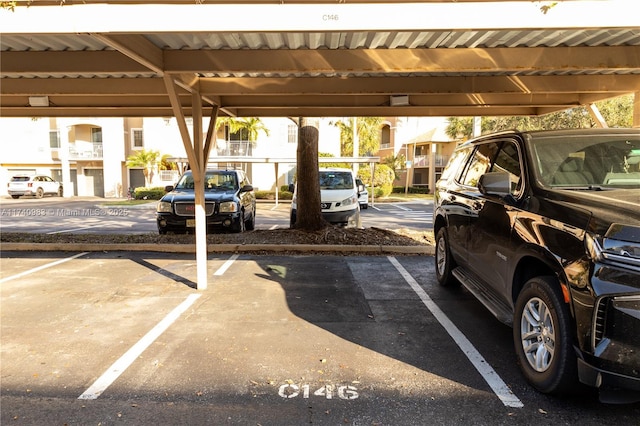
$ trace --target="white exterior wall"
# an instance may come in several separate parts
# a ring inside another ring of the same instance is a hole
[[[15,174],[22,172],[51,175],[51,169],[60,169],[60,165],[52,160],[49,142],[49,119],[45,118],[34,119],[28,118],[0,118],[0,136],[2,145],[4,148],[0,162],[0,194],[7,196],[7,184],[10,178]]]
[[[123,180],[122,173],[122,166],[125,153],[125,136],[123,124],[123,120],[119,118],[108,118],[99,120],[102,126],[103,148],[103,165],[104,187],[104,194],[105,198],[109,198],[126,196],[126,184]]]
[[[177,123],[175,118],[166,118],[155,117],[144,119],[143,129],[144,135],[144,148],[147,150],[155,150],[159,152],[161,157],[167,155],[171,157],[186,158],[187,154],[182,141]],[[164,186],[175,183],[175,178],[168,181],[162,180],[157,170],[151,182],[151,186]],[[203,125],[203,131],[206,133],[208,127],[209,119],[205,118]],[[190,135],[192,135],[191,128],[190,129]]]

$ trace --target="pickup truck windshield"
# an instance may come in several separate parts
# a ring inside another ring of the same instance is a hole
[[[235,173],[228,173],[221,171],[222,172],[215,171],[217,172],[207,172],[204,181],[205,191],[212,192],[219,192],[234,191],[238,189],[238,185]],[[178,182],[175,188],[182,190],[194,190],[194,181],[191,173],[186,173]]]

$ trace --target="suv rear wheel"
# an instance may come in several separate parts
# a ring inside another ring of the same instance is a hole
[[[457,266],[451,255],[448,239],[448,234],[446,228],[442,227],[437,233],[435,246],[435,261],[436,277],[441,286],[452,286],[461,284],[452,274],[452,270]]]
[[[571,324],[568,307],[563,301],[557,280],[553,277],[534,277],[526,283],[516,301],[513,334],[516,354],[522,371],[527,380],[537,389],[544,393],[553,393],[557,394],[570,391],[577,381],[577,359],[572,347]]]

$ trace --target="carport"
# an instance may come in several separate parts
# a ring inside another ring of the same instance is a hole
[[[640,28],[633,0],[537,2],[524,1],[397,1],[391,2],[351,0],[317,1],[260,0],[246,1],[99,1],[56,1],[18,2],[14,10],[0,9],[1,55],[0,114],[5,117],[72,117],[175,116],[196,182],[202,179],[211,147],[214,123],[218,116],[259,117],[384,116],[466,116],[541,115],[581,105],[587,106],[598,124],[606,127],[593,103],[601,100],[635,92],[634,127],[640,126]],[[203,189],[196,189],[196,249],[198,289],[207,288],[205,218]],[[68,158],[61,158],[65,185],[69,179]],[[209,129],[203,129],[204,116],[210,116]]]

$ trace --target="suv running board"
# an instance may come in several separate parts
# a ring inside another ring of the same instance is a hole
[[[459,280],[461,284],[475,296],[499,321],[509,326],[513,326],[513,313],[511,309],[480,284],[478,280],[473,277],[462,267],[456,267],[451,273]]]

